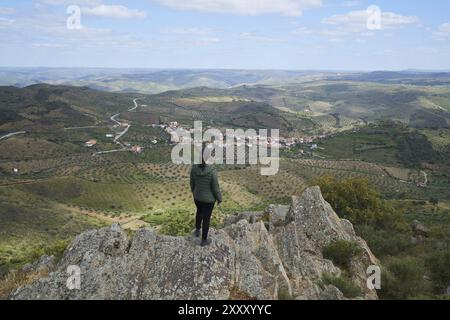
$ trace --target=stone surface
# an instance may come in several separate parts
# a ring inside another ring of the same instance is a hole
[[[345,240],[358,242],[363,250],[363,255],[351,261],[351,277],[363,290],[365,299],[377,299],[376,292],[366,289],[366,270],[369,265],[378,263],[365,242],[357,237],[350,222],[340,219],[322,196],[319,188],[308,188],[301,197],[294,197],[291,207],[271,206],[263,213],[244,213],[228,219],[223,230],[211,230],[212,245],[201,249],[196,238],[190,237],[172,237],[160,235],[149,229],[141,229],[131,238],[117,225],[105,229],[88,231],[78,236],[69,247],[55,269],[49,276],[17,290],[11,295],[11,299],[231,299],[235,298],[280,299],[290,298],[339,300],[345,298],[337,287],[320,285],[322,273],[341,274],[341,270],[322,257],[322,249],[333,241]],[[74,265],[81,269],[81,290],[69,290],[66,285],[68,277],[67,268]]]
[[[236,215],[229,216],[225,218],[224,225],[226,226],[234,224],[240,221],[241,220],[246,220],[250,223],[254,223],[262,220],[263,218],[263,213],[261,212],[241,212],[243,213],[239,213]]]
[[[328,285],[321,293],[320,296],[320,300],[346,300],[345,296],[343,294],[339,289],[332,285]]]
[[[52,270],[55,266],[55,257],[53,256],[49,256],[45,255],[33,263],[29,264],[26,264],[22,269],[23,272],[28,273],[36,273],[48,271]]]
[[[411,225],[413,232],[415,236],[427,237],[429,232],[429,229],[419,221],[418,220],[414,220]]]

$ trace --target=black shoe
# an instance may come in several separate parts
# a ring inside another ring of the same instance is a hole
[[[211,243],[211,239],[203,239],[201,242],[201,247],[209,246]]]
[[[196,229],[194,233],[195,237],[198,238],[200,237],[200,230],[198,229]]]

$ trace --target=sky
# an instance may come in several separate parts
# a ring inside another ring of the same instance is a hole
[[[266,69],[301,70],[399,70],[412,69],[435,70],[450,70],[450,1],[435,0],[250,0],[5,0],[0,0],[0,67],[90,67],[125,68],[184,68]]]

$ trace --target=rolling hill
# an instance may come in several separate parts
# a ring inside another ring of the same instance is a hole
[[[244,85],[231,88],[216,88],[202,87],[174,90],[152,95],[136,93],[112,93],[85,87],[41,84],[24,87],[0,87],[0,136],[14,131],[25,130],[26,134],[8,136],[0,141],[0,276],[44,254],[61,254],[67,243],[77,234],[91,228],[118,223],[130,231],[147,225],[161,232],[174,220],[186,222],[195,210],[189,191],[189,167],[171,163],[169,136],[162,128],[150,126],[157,122],[177,121],[188,127],[196,120],[204,120],[205,126],[255,128],[280,128],[283,135],[326,135],[317,141],[318,149],[312,152],[306,144],[283,150],[279,173],[272,177],[260,176],[258,166],[225,166],[218,169],[224,200],[219,219],[243,211],[261,211],[270,203],[289,203],[291,196],[300,194],[320,177],[331,176],[341,179],[354,178],[367,180],[385,198],[402,209],[407,208],[405,216],[425,221],[439,232],[450,226],[448,217],[449,185],[449,168],[448,88],[444,86],[408,86],[346,81],[327,81],[314,79],[308,82],[278,85]],[[112,137],[123,130],[124,123],[131,126],[121,140],[122,145],[143,147],[142,153],[134,153],[114,142]],[[372,242],[385,241],[383,236],[374,231]],[[84,142],[93,139],[98,142],[95,146],[87,147]],[[436,196],[439,204],[433,205],[427,202]],[[401,237],[409,239],[408,229]],[[110,121],[113,114],[120,123]],[[121,152],[102,153],[116,149]],[[379,121],[387,118],[395,121]]]

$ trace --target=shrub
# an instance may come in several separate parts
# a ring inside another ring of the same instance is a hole
[[[436,206],[437,205],[439,204],[439,199],[432,197],[431,199],[430,197],[429,203]]]
[[[278,300],[284,300],[284,301],[288,300],[292,300],[293,298],[289,291],[286,287],[282,287],[278,289]]]
[[[344,241],[337,241],[330,244],[323,249],[323,254],[324,258],[331,260],[335,265],[346,270],[350,270],[350,263],[353,258],[362,255],[362,250],[358,243],[354,242]]]
[[[351,178],[340,181],[333,177],[327,176],[313,181],[313,184],[320,186],[324,198],[334,209],[339,216],[349,220],[356,225],[370,225],[376,228],[398,232],[404,232],[410,228],[404,219],[403,214],[382,200],[378,192],[370,186],[368,180],[356,178]]]
[[[362,289],[345,276],[338,277],[328,273],[323,273],[321,281],[322,286],[331,285],[335,286],[337,288],[342,292],[345,297],[350,299],[358,297],[362,295]]]
[[[166,218],[161,224],[161,233],[166,235],[177,236],[186,236],[190,234],[195,227],[195,212],[193,212],[188,210],[176,209],[166,211],[165,218]],[[219,224],[218,216],[214,212],[211,221],[211,226],[216,228]]]
[[[445,251],[437,252],[429,255],[426,259],[426,265],[429,271],[432,283],[433,289],[436,294],[446,293],[447,288],[450,284],[450,249]]]
[[[425,274],[424,266],[419,259],[410,257],[397,257],[392,259],[387,265],[387,268],[382,270],[382,288],[379,292],[380,297],[384,299],[399,300],[413,299],[414,297],[426,295],[430,294],[429,285],[424,278]]]
[[[389,256],[393,256],[401,254],[404,254],[409,251],[412,247],[410,240],[410,232],[404,233],[387,231],[383,230],[378,230],[372,226],[368,225],[360,225],[355,228],[358,234],[363,238],[364,238],[370,248],[377,257],[381,258]]]

